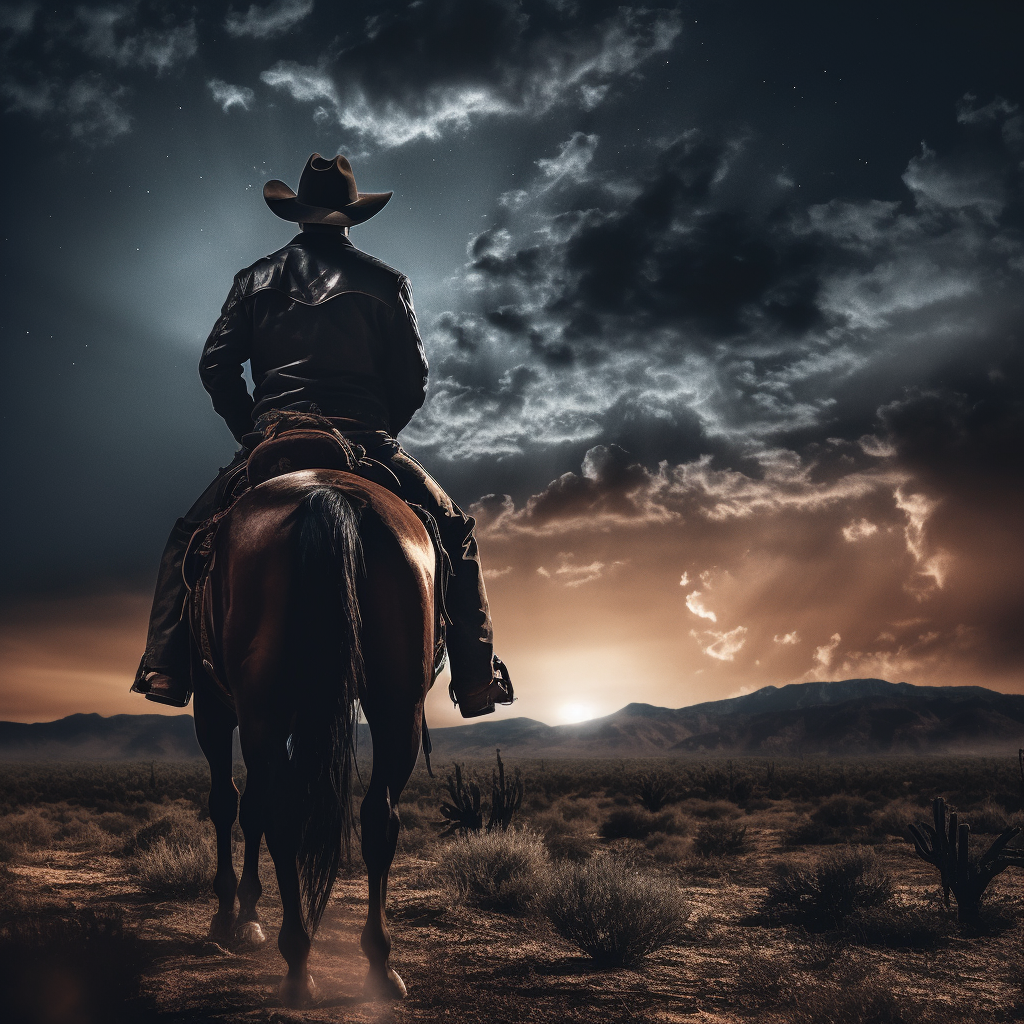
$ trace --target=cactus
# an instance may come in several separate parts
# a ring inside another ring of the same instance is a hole
[[[520,808],[524,794],[524,785],[519,768],[515,769],[514,779],[507,783],[499,747],[496,751],[497,761],[497,771],[492,773],[492,796],[491,809],[487,829],[488,833],[494,830],[507,831],[515,814]]]
[[[678,799],[673,780],[665,773],[644,773],[637,778],[637,797],[640,803],[644,808],[652,813],[656,813],[660,811],[667,805]]]
[[[451,800],[441,804],[440,813],[445,820],[438,823],[441,837],[447,837],[458,833],[477,832],[482,828],[481,796],[479,788],[475,782],[465,783],[462,776],[462,765],[454,764],[455,776],[448,775],[446,785]]]
[[[947,813],[944,799],[938,796],[933,803],[934,827],[926,824],[908,826],[918,856],[937,867],[940,873],[944,899],[948,907],[950,891],[957,902],[958,923],[969,923],[978,917],[983,893],[993,878],[1011,865],[1024,866],[1024,850],[1005,850],[1006,845],[1023,830],[1017,826],[1012,826],[1003,831],[979,859],[972,860],[969,853],[970,827],[967,823],[959,824],[957,812]]]

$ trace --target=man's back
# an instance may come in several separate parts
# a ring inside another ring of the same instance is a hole
[[[397,271],[357,248],[340,232],[325,234],[304,231],[286,246],[237,274],[231,292],[205,347],[200,363],[200,374],[218,412],[227,420],[237,438],[251,429],[252,419],[271,409],[314,404],[326,415],[348,417],[394,434],[403,428],[424,399],[427,368],[416,324],[409,281]],[[250,359],[255,391],[250,399],[241,377],[241,364]]]

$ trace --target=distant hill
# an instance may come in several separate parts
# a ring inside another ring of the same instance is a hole
[[[572,725],[550,726],[527,718],[495,719],[470,725],[431,730],[435,761],[455,757],[490,756],[497,746],[510,756],[561,757],[681,756],[699,754],[760,754],[769,756],[982,753],[1015,751],[1024,744],[1024,695],[1003,694],[980,687],[931,687],[869,679],[769,686],[743,696],[673,710],[635,702],[608,716]],[[50,723],[27,724],[0,722],[0,758],[7,760],[189,759],[201,756],[191,716],[121,715],[108,718],[78,714]]]

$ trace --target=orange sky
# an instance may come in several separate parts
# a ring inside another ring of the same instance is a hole
[[[1021,607],[1020,542],[1002,503],[970,492],[933,499],[883,454],[860,472],[825,481],[789,458],[766,463],[760,480],[696,463],[649,472],[606,450],[595,451],[578,474],[565,474],[517,510],[508,500],[486,499],[476,507],[499,652],[510,665],[520,702],[501,716],[526,716],[553,724],[612,712],[632,700],[675,707],[796,681],[870,676],[922,684],[975,684],[1024,693],[1024,680],[1013,637],[1012,610]],[[0,635],[2,719],[43,722],[76,712],[151,713],[162,709],[127,692],[143,643],[150,594],[115,592],[30,601],[8,608]],[[429,698],[428,721],[439,726],[461,723],[446,697],[446,676]]]

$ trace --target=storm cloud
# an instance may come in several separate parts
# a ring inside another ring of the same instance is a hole
[[[526,716],[558,721],[560,702],[610,712],[630,698],[677,706],[771,683],[852,675],[1020,688],[1022,591],[1024,328],[1024,67],[1018,59],[1024,12],[1005,6],[982,17],[954,3],[836,5],[565,3],[560,0],[427,0],[421,3],[222,2],[200,6],[161,0],[73,3],[0,3],[0,102],[8,146],[4,340],[9,473],[20,497],[3,505],[3,691],[20,718],[76,710],[140,711],[125,694],[141,650],[146,604],[163,536],[234,450],[195,376],[198,354],[235,274],[294,233],[264,207],[260,187],[271,177],[294,183],[310,152],[349,155],[362,188],[395,191],[387,210],[352,231],[355,244],[410,275],[431,370],[427,401],[400,439],[477,520],[500,653],[511,667]],[[429,721],[452,723],[441,693]]]

